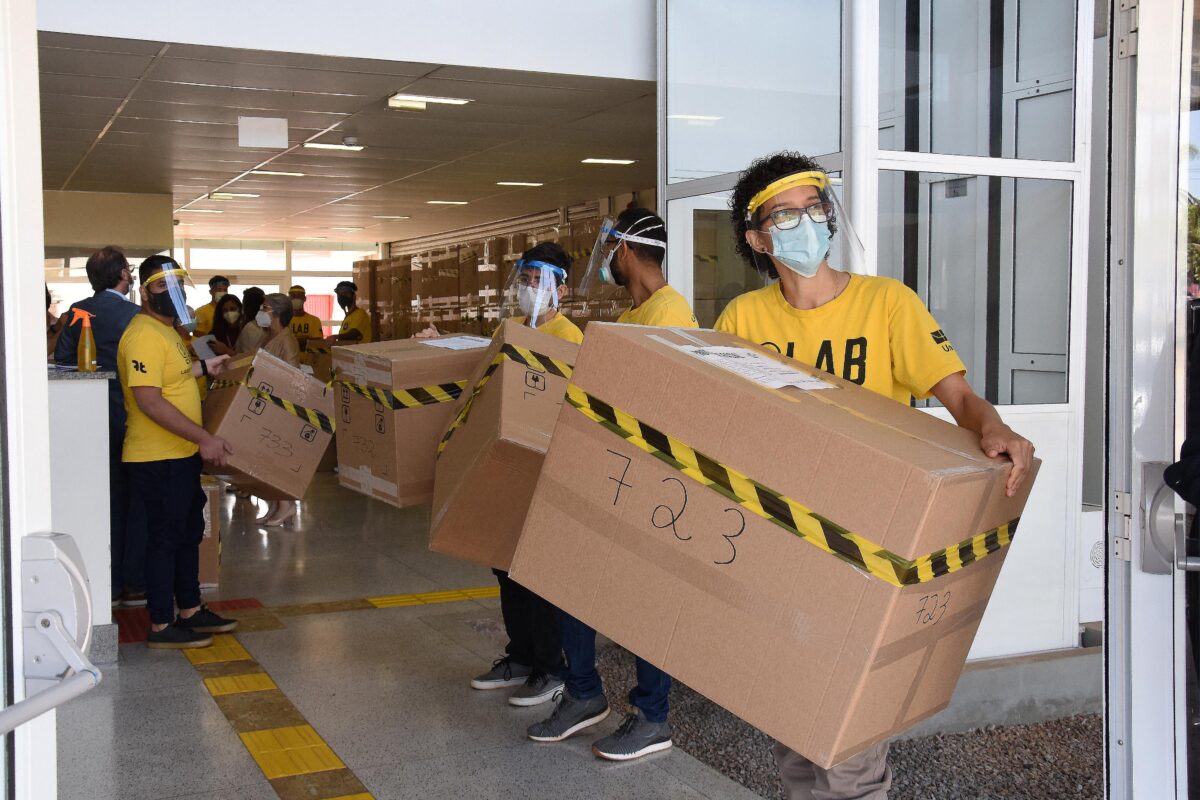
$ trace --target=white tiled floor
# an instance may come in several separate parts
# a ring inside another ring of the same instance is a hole
[[[752,794],[678,750],[630,764],[601,763],[588,752],[589,742],[615,728],[620,715],[612,714],[598,732],[557,745],[535,745],[524,738],[524,728],[549,712],[550,706],[522,710],[507,705],[505,692],[473,692],[467,681],[498,655],[504,643],[496,600],[283,618],[284,630],[239,634],[239,639],[294,704],[378,800],[409,798],[753,798]],[[146,800],[172,798],[265,800],[276,796],[182,654],[123,645],[119,667],[107,671],[103,685],[59,712],[59,795],[62,800]],[[495,585],[490,571],[428,552],[426,509],[400,511],[337,487],[335,476],[320,474],[297,520],[284,530],[256,527],[254,502],[225,496],[222,578],[214,599],[255,598],[270,606]]]

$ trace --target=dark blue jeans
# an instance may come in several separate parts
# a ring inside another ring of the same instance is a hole
[[[509,641],[505,651],[513,662],[529,667],[536,672],[557,676],[563,671],[559,631],[555,607],[545,600],[511,579],[506,571],[492,569],[499,583],[501,611]]]
[[[577,699],[584,700],[603,694],[602,681],[595,667],[595,651],[596,631],[560,609],[558,613],[563,647],[567,661],[565,676],[565,685],[570,694]],[[657,723],[665,722],[668,716],[671,679],[669,675],[637,656],[636,661],[637,684],[629,693],[629,702],[641,711],[649,721]]]
[[[109,476],[110,510],[111,590],[114,600],[124,592],[136,593],[145,591],[146,529],[145,512],[140,500],[135,501],[132,495],[127,466],[122,463],[123,429],[110,428],[110,471]]]
[[[147,545],[146,550],[146,589],[149,613],[153,624],[171,624],[175,618],[175,609],[197,608],[201,602],[198,574],[199,566],[199,546],[203,538],[205,494],[200,485],[202,463],[199,455],[182,459],[126,463],[134,501],[140,503],[146,514]]]

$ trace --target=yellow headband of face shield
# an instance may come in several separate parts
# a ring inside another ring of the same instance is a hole
[[[143,284],[148,285],[160,280],[164,280],[169,276],[174,276],[186,281],[188,277],[187,271],[181,268],[176,268],[172,269],[165,269],[149,277]]]
[[[805,171],[785,176],[771,183],[755,195],[750,201],[747,207],[746,216],[747,220],[752,219],[756,210],[772,197],[785,191],[800,186],[812,186],[823,192],[827,190],[829,183],[828,176],[822,171]]]

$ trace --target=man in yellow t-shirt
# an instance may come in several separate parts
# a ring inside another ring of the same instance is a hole
[[[470,680],[473,689],[488,690],[519,686],[508,699],[511,705],[526,707],[546,702],[563,689],[563,660],[556,608],[539,596],[511,580],[506,571],[493,569],[500,587],[500,603],[508,641],[505,655],[493,663],[492,668]],[[545,242],[525,251],[515,266],[515,271],[505,295],[511,299],[503,313],[518,324],[528,325],[531,319],[536,321],[537,330],[573,343],[581,343],[583,332],[557,310],[558,300],[565,294],[567,274],[573,260],[557,243]],[[419,337],[433,337],[439,335],[432,326]]]
[[[145,577],[147,601],[151,622],[147,643],[150,648],[191,648],[212,645],[212,633],[232,631],[238,622],[219,617],[202,603],[198,579],[199,547],[203,534],[206,497],[200,485],[202,459],[222,465],[233,450],[227,441],[208,433],[202,426],[198,376],[218,376],[226,370],[228,355],[194,362],[174,327],[177,322],[185,325],[193,321],[184,293],[188,275],[172,258],[152,255],[139,266],[142,309],[130,322],[117,347],[117,364],[127,415],[123,454],[132,494],[145,510],[147,533]]]
[[[826,258],[838,222],[827,175],[813,159],[784,151],[756,161],[738,178],[731,204],[737,250],[746,262],[778,282],[733,299],[718,319],[715,328],[753,341],[904,403],[916,398],[937,397],[961,426],[980,435],[980,448],[992,458],[1007,453],[1014,465],[1007,488],[1011,496],[1025,479],[1033,457],[1033,445],[1004,424],[993,406],[973,392],[965,377],[965,368],[943,330],[914,293],[904,285],[890,278],[854,275],[831,268]],[[891,780],[886,741],[828,770],[820,767],[778,743],[775,754],[787,796],[793,800],[812,799],[819,784],[822,799],[885,800]]]
[[[229,280],[223,276],[214,276],[209,282],[211,301],[195,311],[195,327],[194,332],[196,336],[203,336],[211,333],[214,325],[215,310],[222,297],[227,294],[230,284]]]
[[[338,333],[325,339],[325,344],[351,344],[368,343],[373,340],[371,320],[369,315],[364,309],[357,307],[357,285],[350,281],[340,281],[334,289],[339,304],[345,314]]]
[[[306,292],[303,286],[294,285],[288,291],[293,307],[293,317],[290,324],[292,332],[303,350],[306,346],[308,341],[314,339],[324,339],[321,320],[314,315],[307,313],[304,308],[306,297]]]
[[[607,220],[602,227],[611,233],[600,237],[589,266],[603,273],[603,282],[626,288],[635,304],[618,318],[620,323],[695,328],[698,324],[685,299],[665,282],[663,268],[666,252],[666,235],[664,221],[645,208],[626,209],[610,227]],[[529,727],[527,736],[536,742],[558,742],[599,723],[609,714],[609,706],[595,662],[596,630],[560,609],[558,619],[567,666],[564,675],[565,687],[556,709],[548,718]],[[593,743],[592,752],[602,759],[628,761],[673,747],[672,730],[668,719],[671,676],[639,657],[635,658],[636,683],[628,698],[635,710],[617,730]]]

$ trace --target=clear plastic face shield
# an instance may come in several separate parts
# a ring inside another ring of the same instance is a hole
[[[536,326],[552,316],[559,308],[561,287],[566,285],[567,273],[563,268],[548,262],[522,259],[517,262],[506,284],[501,311],[503,318],[519,318]]]
[[[151,310],[163,317],[171,317],[177,325],[193,330],[196,322],[195,314],[186,301],[186,288],[195,288],[185,269],[164,264],[163,270],[150,276],[143,284],[147,296],[146,300]]]
[[[786,176],[771,183],[752,198],[747,207],[747,237],[760,270],[766,271],[767,259],[774,259],[776,269],[781,275],[787,269],[805,278],[815,277],[823,261],[836,270],[863,274],[865,270],[865,252],[839,199],[840,183],[830,179],[823,171],[805,171]]]
[[[631,299],[627,290],[628,276],[623,274],[619,265],[621,250],[628,242],[667,249],[662,222],[654,217],[646,217],[633,223],[627,231],[620,231],[614,219],[606,217],[602,222],[587,268],[578,290],[579,295],[587,302],[597,302],[612,301],[628,305]]]

